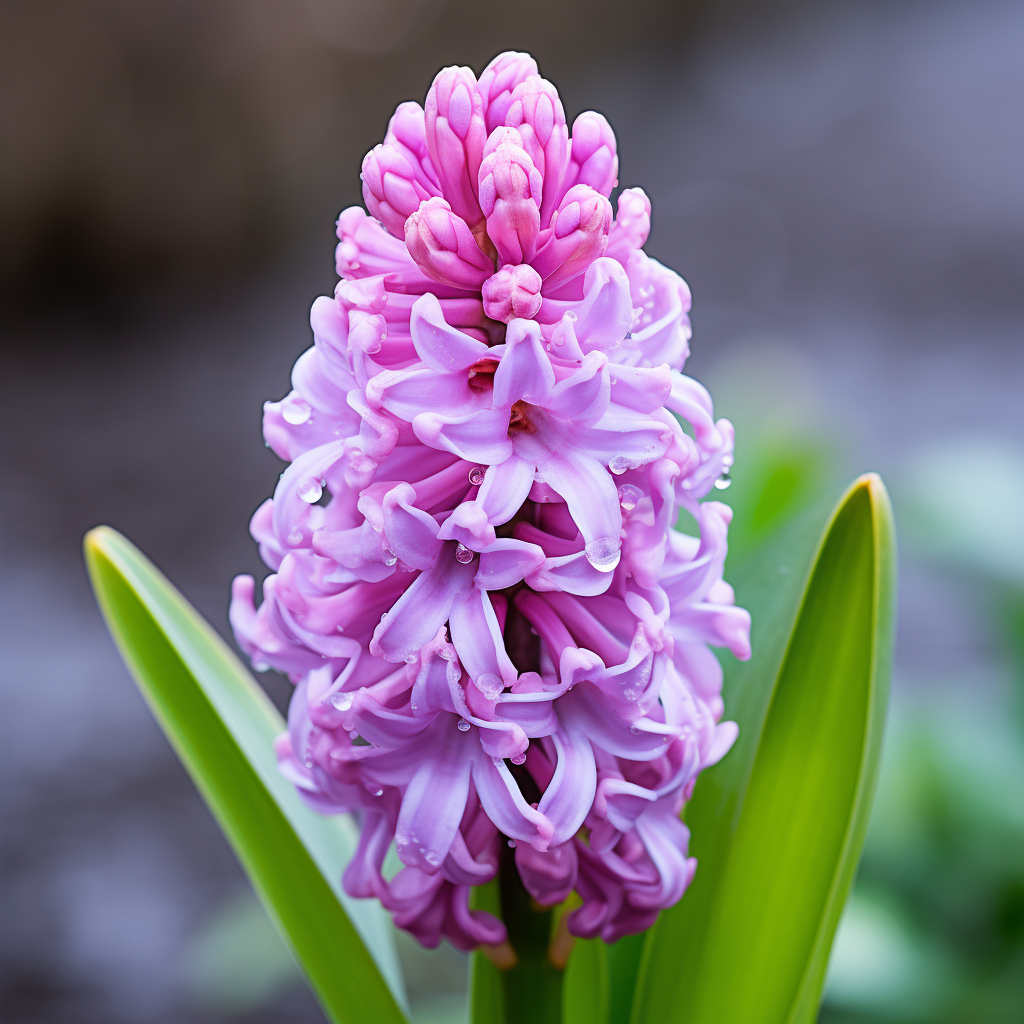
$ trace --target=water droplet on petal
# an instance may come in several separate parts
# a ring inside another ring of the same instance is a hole
[[[609,468],[612,473],[616,475],[621,475],[631,468],[631,461],[624,456],[614,456],[609,462]]]
[[[489,700],[496,700],[504,688],[504,683],[500,676],[494,673],[485,672],[480,674],[475,681],[477,689]]]
[[[481,466],[476,466],[469,470],[468,477],[469,483],[474,486],[479,486],[483,482],[485,475],[485,471]]]
[[[460,542],[457,546],[455,554],[456,560],[462,564],[467,564],[473,561],[476,553]]]
[[[641,730],[635,725],[631,725],[630,732],[635,735],[639,734]]]
[[[412,664],[416,663],[417,659],[417,654],[411,654],[406,656],[405,661],[408,664]]]
[[[398,560],[397,555],[393,551],[387,550],[384,553],[384,564],[388,566],[392,566],[396,564]]]
[[[620,561],[620,547],[618,538],[606,537],[595,539],[586,545],[585,552],[588,559],[595,568],[602,572],[610,572],[614,570]]]
[[[348,710],[352,707],[354,700],[354,695],[351,693],[339,693],[332,694],[331,702],[336,709],[343,712]]]
[[[384,792],[384,791],[382,787],[374,792],[374,796],[377,797],[383,796]]]
[[[642,496],[640,489],[630,483],[619,487],[617,491],[620,504],[624,511],[628,512],[634,509]]]
[[[270,665],[264,661],[254,661],[252,665],[253,670],[258,673],[264,673],[270,670]]]
[[[309,403],[300,398],[290,398],[283,403],[282,408],[282,415],[286,422],[293,425],[300,425],[306,423],[310,418],[312,409]]]
[[[287,535],[287,544],[294,546],[300,545],[303,539],[303,534],[301,529],[295,528]]]
[[[323,489],[319,479],[311,478],[303,483],[298,490],[298,495],[300,499],[310,504],[317,502],[322,497]]]
[[[509,848],[515,849],[517,846],[516,840],[512,839],[509,839],[507,844]]]
[[[728,468],[726,468],[715,482],[714,487],[719,490],[723,490],[727,489],[731,486],[732,480]]]
[[[350,738],[354,740],[358,738],[359,734],[357,729],[352,729],[349,733]]]
[[[467,732],[471,727],[470,723],[464,719],[460,719],[458,723],[457,728],[462,732]]]
[[[728,453],[723,456],[722,461],[723,466],[727,469],[731,468],[734,463],[734,454]]]
[[[424,854],[424,860],[429,864],[433,866],[438,866],[441,862],[441,858],[439,854],[433,851],[429,851]]]
[[[521,765],[525,763],[526,757],[526,752],[514,756],[510,758],[511,762],[516,765]]]

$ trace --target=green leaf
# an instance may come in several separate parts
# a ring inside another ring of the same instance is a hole
[[[576,939],[564,976],[562,997],[562,1024],[608,1024],[610,988],[608,956],[609,948],[601,939]]]
[[[169,582],[129,541],[108,527],[95,528],[85,538],[85,554],[94,590],[115,642],[152,711],[227,836],[267,910],[289,942],[332,1022],[404,1022],[404,989],[386,916],[376,902],[351,900],[340,888],[340,876],[356,844],[355,828],[347,817],[324,818],[306,807],[277,769],[272,741],[285,727],[279,713],[231,651]]]
[[[752,610],[754,657],[744,665],[727,660],[726,709],[741,725],[736,749],[701,779],[686,815],[699,865],[695,881],[681,903],[663,914],[648,936],[633,1008],[633,1024],[709,1024],[724,1021],[756,1021],[760,1024],[805,1024],[815,1019],[831,944],[862,848],[876,777],[886,711],[893,636],[895,587],[894,536],[889,500],[878,476],[859,478],[839,501],[821,533],[821,511],[813,511],[777,537],[760,557],[732,570],[738,601]]]
[[[469,991],[469,1021],[473,1024],[506,1024],[504,991],[502,973],[484,953],[477,949],[470,956]],[[485,911],[501,918],[501,903],[498,879],[496,878],[483,886],[474,887],[470,894],[470,905],[472,909]]]

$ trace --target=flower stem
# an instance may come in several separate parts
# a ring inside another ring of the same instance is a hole
[[[499,878],[502,914],[517,961],[515,966],[500,972],[505,1006],[505,1024],[560,1024],[562,1013],[562,971],[553,966],[547,956],[552,933],[552,910],[535,908],[516,871],[513,850],[507,848],[503,855]]]

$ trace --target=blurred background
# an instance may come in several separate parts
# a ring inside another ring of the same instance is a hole
[[[223,632],[230,578],[260,568],[246,524],[281,469],[260,440],[261,401],[286,393],[291,362],[309,345],[308,304],[333,288],[333,219],[359,198],[359,165],[401,99],[421,99],[438,68],[455,62],[480,69],[501,49],[528,49],[559,88],[570,120],[583,108],[604,111],[618,132],[622,185],[643,185],[655,209],[649,251],[681,272],[694,289],[692,374],[711,386],[719,412],[738,424],[733,550],[742,555],[832,481],[879,469],[893,492],[901,538],[900,620],[892,713],[879,796],[863,865],[835,947],[822,1019],[833,1024],[910,1021],[985,1024],[1024,1020],[1024,187],[1024,6],[1017,0],[786,3],[752,0],[528,0],[491,5],[473,0],[4,0],[0,6],[0,304],[5,398],[0,749],[2,1018],[10,1023],[323,1021],[212,821],[122,668],[92,602],[79,553],[84,530],[107,521],[136,541]],[[466,961],[449,950],[427,956],[402,943],[418,1022],[459,1019]],[[281,705],[289,686],[271,676],[265,683]]]

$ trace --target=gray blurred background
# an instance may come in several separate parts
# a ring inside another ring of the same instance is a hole
[[[604,111],[618,132],[622,186],[642,185],[654,203],[650,252],[685,275],[694,292],[692,373],[713,388],[719,411],[737,421],[735,549],[749,548],[824,484],[866,469],[881,470],[893,492],[901,534],[901,603],[894,704],[878,806],[856,892],[836,944],[823,1021],[1019,1022],[1024,1016],[1024,311],[1024,5],[1008,0],[949,3],[543,0],[488,4],[464,0],[41,0],[0,3],[0,326],[4,347],[2,647],[0,947],[4,1022],[294,1022],[323,1020],[213,823],[123,670],[92,603],[79,552],[84,530],[107,521],[139,544],[222,632],[231,576],[260,569],[246,523],[280,471],[259,437],[261,401],[286,393],[291,362],[309,343],[308,304],[333,288],[333,218],[359,198],[359,165],[401,99],[420,99],[443,64],[482,66],[500,49],[528,49],[559,88],[570,120],[583,108]],[[402,944],[418,1021],[458,1020],[465,964],[449,950],[429,957]],[[280,706],[288,683],[265,679]]]

